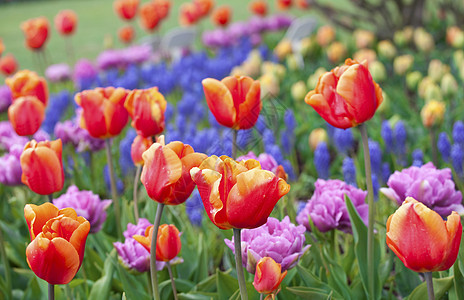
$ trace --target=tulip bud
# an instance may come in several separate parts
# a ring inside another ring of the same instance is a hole
[[[1,73],[6,76],[9,76],[15,73],[18,68],[18,64],[13,54],[10,53],[6,55],[1,57],[0,58],[0,73]]]
[[[133,40],[135,35],[135,31],[133,27],[131,25],[127,25],[122,27],[118,30],[118,36],[121,42],[125,44],[130,44]]]
[[[8,117],[11,123],[13,128],[18,135],[23,136],[29,136],[35,134],[39,129],[45,117],[45,107],[42,102],[38,100],[36,96],[26,96],[15,99],[12,104],[8,109]]]
[[[422,74],[418,71],[415,71],[411,72],[406,75],[406,84],[407,86],[410,91],[414,91],[418,88],[419,84],[422,80]]]
[[[452,26],[447,29],[446,36],[446,40],[448,44],[455,48],[460,48],[464,47],[464,33],[459,27],[455,26]]]
[[[434,84],[434,83],[432,79],[429,77],[427,76],[423,78],[418,85],[418,93],[419,97],[424,98],[425,98],[427,88],[429,88],[427,87]]]
[[[330,44],[335,38],[335,30],[332,26],[328,25],[327,25],[320,27],[317,32],[316,37],[317,43],[322,47],[324,47]]]
[[[181,245],[180,234],[179,230],[174,225],[162,224],[158,229],[156,248],[156,261],[163,261],[167,262],[175,258],[179,253],[181,249]],[[145,236],[138,235],[134,235],[133,238],[137,241],[143,246],[151,253],[151,243],[153,235],[154,226],[149,226],[145,232]]]
[[[300,45],[300,54],[305,57],[310,54],[314,52],[314,51],[317,46],[317,44],[314,38],[307,37],[302,39]]]
[[[144,152],[149,149],[149,148],[153,143],[152,138],[150,137],[146,138],[140,135],[137,135],[134,140],[131,146],[131,157],[135,165],[140,166],[138,165],[143,165],[144,163],[142,156],[143,152]]]
[[[307,85],[309,89],[314,89],[316,86],[318,82],[319,78],[322,74],[326,73],[328,71],[323,67],[319,67],[319,68],[315,70],[313,74],[309,76],[307,81]]]
[[[436,84],[435,83],[428,85],[425,89],[425,93],[424,98],[426,101],[435,100],[443,100],[443,98],[440,87]]]
[[[296,101],[302,101],[305,97],[307,90],[306,84],[302,81],[297,81],[299,82],[294,83],[291,88],[291,92],[292,98]]]
[[[55,23],[55,27],[60,34],[65,35],[70,35],[74,33],[76,27],[77,21],[77,16],[75,12],[71,10],[61,10],[55,17],[54,21]]]
[[[11,91],[13,100],[14,99],[25,96],[36,96],[46,107],[48,102],[48,88],[46,80],[42,77],[38,76],[35,72],[27,70],[22,70],[17,72],[14,76],[10,77],[5,80]]]
[[[396,49],[394,45],[388,40],[384,40],[379,42],[377,47],[379,55],[379,56],[390,60],[394,58],[396,55]]]
[[[414,62],[414,57],[411,55],[404,55],[396,57],[393,63],[393,67],[396,74],[401,76],[405,74],[412,66]]]
[[[355,40],[356,46],[359,50],[360,49],[366,48],[371,46],[375,40],[375,36],[373,32],[366,30],[360,29],[356,29],[353,33]]]
[[[231,8],[227,5],[224,5],[217,7],[213,12],[211,16],[213,22],[216,26],[220,26],[223,27],[227,26],[230,21],[232,18],[232,12]]]
[[[267,96],[267,95],[276,96],[279,94],[280,90],[279,81],[276,76],[272,73],[266,73],[268,74],[264,74],[257,80],[260,82],[261,88],[261,98],[263,98]]]
[[[343,58],[345,58],[347,50],[344,44],[340,42],[336,41],[335,40],[327,49],[327,54],[328,58],[332,63],[336,63],[340,62]]]
[[[292,46],[291,42],[287,39],[283,39],[278,43],[274,49],[274,54],[280,59],[278,60],[283,60],[285,57],[291,53],[292,53]]]
[[[353,58],[358,61],[362,61],[366,60],[368,63],[369,64],[377,59],[377,56],[375,51],[371,49],[367,49],[366,48],[358,50],[356,53],[353,54]]]
[[[445,110],[445,103],[444,103],[440,101],[433,100],[431,100],[425,104],[421,111],[421,116],[424,127],[429,128],[436,126],[442,123],[443,121]]]
[[[450,71],[449,70],[449,66],[445,65],[441,61],[437,59],[434,59],[430,61],[428,69],[428,76],[434,80],[436,82],[440,82],[444,74],[445,74]]]
[[[426,29],[419,27],[421,28],[417,28],[414,32],[414,42],[419,51],[426,53],[428,53],[434,49],[435,42],[434,41],[432,35],[425,30]]]
[[[268,257],[262,257],[258,262],[256,266],[256,270],[253,285],[258,293],[267,294],[271,294],[275,296],[279,291],[279,287],[282,281],[287,274],[287,270],[281,273],[281,264],[276,263],[272,258]]]
[[[290,54],[286,56],[286,64],[287,66],[290,71],[294,71],[300,69],[300,65],[298,61],[298,59],[295,54],[291,53]]]
[[[318,145],[322,142],[328,142],[328,136],[325,129],[321,128],[317,128],[313,130],[312,130],[309,136],[309,145],[311,150],[314,151],[315,151]]]
[[[459,69],[463,64],[464,66],[464,51],[460,49],[461,50],[456,50],[453,54],[453,59],[454,65],[458,67]]]
[[[386,70],[384,65],[379,61],[373,61],[373,62],[369,64],[369,70],[375,82],[383,82],[386,78]]]
[[[457,93],[458,85],[456,80],[451,73],[446,73],[443,77],[441,81],[441,89],[445,97],[452,97]]]

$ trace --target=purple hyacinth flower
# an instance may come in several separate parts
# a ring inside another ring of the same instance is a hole
[[[257,156],[251,151],[244,155],[237,158],[237,161],[252,159],[257,160],[259,161],[263,170],[266,170],[274,172],[278,166],[278,164],[273,156],[267,153],[262,153],[258,156]]]
[[[0,88],[0,112],[6,111],[9,106],[12,102],[12,98],[11,91],[7,85],[1,85]]]
[[[65,81],[71,79],[72,72],[70,66],[64,63],[60,63],[62,64],[54,64],[49,66],[45,71],[45,77],[51,82],[58,82]]]
[[[22,183],[21,180],[22,171],[20,163],[20,157],[23,151],[24,146],[21,144],[15,144],[10,147],[10,152],[0,157],[0,183],[11,186],[19,185]]]
[[[82,216],[90,222],[91,227],[90,232],[95,233],[100,230],[106,218],[106,208],[111,204],[112,200],[101,200],[99,196],[90,191],[80,191],[74,184],[68,188],[67,192],[56,199],[53,200],[53,204],[60,209],[70,207],[74,209],[79,216]]]
[[[368,206],[365,202],[367,192],[350,185],[340,180],[328,180],[318,179],[315,184],[315,190],[313,195],[307,203],[305,209],[298,214],[296,219],[299,224],[303,225],[310,231],[309,217],[320,232],[325,232],[336,229],[349,233],[351,232],[351,224],[345,201],[345,195],[349,198],[358,212],[362,220],[367,224],[368,216]]]
[[[396,201],[400,206],[407,197],[412,197],[438,213],[443,217],[447,217],[453,210],[460,214],[464,214],[464,207],[462,204],[462,196],[461,192],[455,190],[455,185],[452,179],[452,174],[450,168],[438,169],[430,162],[420,167],[413,166],[399,171],[395,171],[390,177],[387,184],[390,188],[381,188],[381,192],[389,198]]]
[[[305,238],[305,226],[295,226],[290,220],[287,215],[282,221],[271,217],[268,218],[267,223],[257,228],[251,229],[243,229],[241,232],[241,242],[243,265],[250,273],[254,274],[256,270],[256,263],[263,257],[269,256],[277,262],[281,264],[282,271],[290,269],[296,265],[303,254],[309,249],[310,245],[304,246]],[[234,239],[231,240],[225,239],[226,244],[235,254],[234,245]]]

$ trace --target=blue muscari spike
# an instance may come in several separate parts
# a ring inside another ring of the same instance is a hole
[[[406,144],[407,134],[406,129],[403,122],[402,121],[398,121],[394,129],[395,145],[394,152],[399,156],[397,157],[399,165],[405,166],[406,164]]]
[[[371,166],[373,173],[374,173],[378,176],[380,176],[382,171],[382,151],[378,142],[371,140],[369,140],[368,145],[369,145],[369,149],[371,162]]]
[[[356,176],[356,170],[354,162],[352,158],[347,156],[343,161],[342,168],[344,179],[346,183],[351,185],[357,187]]]
[[[240,150],[245,150],[249,143],[252,138],[252,129],[248,129],[244,130],[240,130],[238,131],[237,140],[237,144]]]
[[[217,129],[222,127],[217,121],[214,115],[209,111],[208,112],[208,119],[209,123],[211,126],[212,127]]]
[[[281,163],[286,173],[287,173],[290,180],[295,180],[296,178],[296,176],[292,165],[290,161],[289,160],[285,160]]]
[[[121,141],[119,145],[119,164],[121,169],[121,173],[125,176],[130,170],[134,169],[134,164],[131,157],[131,148],[133,141],[137,135],[135,130],[131,129],[127,131],[126,135]]]
[[[165,122],[166,124],[170,122],[174,112],[174,108],[172,104],[168,102],[167,103],[165,113],[164,112],[165,118]]]
[[[463,149],[460,145],[456,143],[455,145],[454,143],[451,149],[451,159],[452,165],[458,176],[462,177],[463,175],[463,162],[464,156]]]
[[[453,132],[452,130],[453,139],[454,143],[455,143],[459,144],[464,150],[464,123],[461,121],[456,121],[453,126]]]
[[[260,115],[258,118],[257,123],[256,121],[255,127],[258,132],[262,134],[264,133],[265,129],[267,129],[266,121],[264,117]]]
[[[344,154],[348,154],[349,150],[351,150],[353,146],[354,141],[351,129],[345,129],[347,130],[336,128],[334,130],[333,136],[333,140],[336,147],[338,151]]]
[[[439,135],[437,143],[437,147],[442,157],[443,161],[448,162],[449,162],[450,158],[451,150],[451,144],[449,139],[446,133],[445,132],[441,132]]]
[[[376,174],[372,173],[371,177],[372,179],[374,195],[375,200],[378,200],[378,197],[380,186],[379,182],[377,178]]]
[[[384,162],[382,166],[382,181],[384,184],[387,183],[389,178],[391,174],[391,171],[390,166],[388,162]]]
[[[263,140],[265,147],[276,144],[275,143],[275,139],[273,131],[269,129],[265,129],[263,135]]]
[[[300,201],[298,202],[297,211],[297,215],[299,215],[299,214],[305,207],[307,203],[306,201]]]
[[[286,130],[281,133],[280,141],[285,154],[291,154],[292,151],[294,146],[294,139],[293,132],[290,133]]]
[[[111,185],[109,171],[108,165],[106,164],[104,168],[104,172],[103,172],[105,184],[107,188],[108,192],[111,188]],[[116,179],[116,186],[118,194],[123,194],[124,190],[124,184],[120,178],[119,179],[117,175],[114,176],[116,176],[115,181]]]
[[[272,144],[273,145],[269,145],[269,147],[265,149],[267,153],[268,153],[274,157],[278,164],[283,164],[283,163],[285,160],[279,147],[278,145]]]
[[[336,128],[328,123],[326,123],[327,131],[327,133],[330,139],[333,139],[334,137],[334,133]]]
[[[291,109],[287,109],[285,112],[284,117],[284,121],[286,128],[285,130],[291,132],[292,132],[295,130],[296,126],[296,122],[294,114],[292,110]]]
[[[324,179],[328,179],[329,177],[330,169],[329,171],[330,165],[330,154],[328,150],[327,146],[325,142],[320,142],[322,143],[319,143],[315,151],[314,156],[314,164],[316,168],[317,174],[318,172],[318,177]]]
[[[195,189],[191,196],[186,202],[185,204],[187,216],[192,224],[198,227],[202,225],[203,211],[204,211],[203,204],[201,198],[197,189]]]
[[[69,104],[71,99],[71,95],[69,91],[65,90],[58,93],[50,95],[49,100],[49,104],[45,113],[45,118],[41,126],[41,128],[50,134],[53,134],[54,132],[55,125],[61,120],[64,115]]]
[[[384,120],[382,123],[381,128],[381,135],[385,145],[385,149],[387,153],[392,151],[392,148],[394,144],[393,139],[393,132],[388,121]]]
[[[183,133],[184,133],[186,128],[187,122],[187,120],[184,115],[180,114],[178,114],[176,120],[175,119],[177,131],[182,134]]]
[[[423,153],[421,149],[415,149],[412,153],[412,158],[413,162],[412,165],[415,166],[419,167],[423,165],[424,158],[423,157]]]

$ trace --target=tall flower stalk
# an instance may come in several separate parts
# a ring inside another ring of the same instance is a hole
[[[116,184],[115,175],[112,158],[111,148],[111,144],[109,140],[110,139],[105,139],[105,146],[108,166],[110,178],[111,191],[112,195],[113,203],[117,234],[118,238],[122,238],[121,223],[121,218],[120,214],[121,212],[118,198]]]

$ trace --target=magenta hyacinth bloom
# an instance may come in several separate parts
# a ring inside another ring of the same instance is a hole
[[[77,152],[81,152],[89,150],[93,152],[98,151],[104,148],[105,144],[103,139],[94,138],[89,134],[87,130],[81,128],[76,122],[69,120],[57,123],[54,132],[56,137],[61,139],[63,144],[72,144],[76,148]]]
[[[112,200],[100,200],[100,197],[91,191],[80,191],[74,184],[68,188],[67,192],[58,198],[53,200],[53,204],[60,209],[70,207],[74,209],[79,216],[82,216],[90,222],[91,227],[90,232],[95,233],[100,230],[106,218],[106,208],[111,204]]]
[[[273,172],[275,172],[276,168],[278,167],[278,163],[276,161],[273,156],[267,153],[262,153],[258,156],[255,155],[254,152],[251,151],[244,155],[237,158],[237,161],[252,159],[257,160],[259,161],[263,170],[267,170]]]
[[[367,192],[350,185],[340,180],[328,180],[318,179],[315,184],[315,190],[313,195],[304,208],[298,215],[296,219],[299,224],[303,225],[310,231],[309,217],[320,232],[325,232],[336,229],[349,233],[351,232],[351,225],[345,201],[345,195],[349,197],[365,224],[367,224],[368,218],[368,206],[365,202]]]
[[[5,150],[10,151],[13,145],[20,145],[22,148],[29,140],[27,137],[19,136],[17,134],[9,121],[0,121],[0,148],[7,149]],[[33,139],[34,139],[38,142],[48,140],[50,140],[50,137],[48,133],[41,129],[40,129],[33,135]]]
[[[75,80],[81,80],[85,79],[94,78],[98,75],[98,72],[96,68],[90,60],[85,59],[81,59],[75,64],[74,69],[74,71],[73,76]]]
[[[22,171],[20,163],[20,157],[23,151],[24,145],[20,144],[15,144],[10,147],[9,153],[4,154],[0,159],[0,183],[11,186],[19,185],[22,183],[21,180]]]
[[[452,171],[448,168],[442,169],[438,169],[430,162],[420,167],[413,166],[399,171],[395,171],[389,178],[387,184],[390,188],[381,188],[380,191],[386,196],[401,205],[407,197],[412,197],[444,217],[448,216],[453,210],[460,214],[464,214],[464,207],[462,204],[462,196],[461,192],[455,189],[455,185],[452,179]]]
[[[9,106],[12,102],[12,96],[10,88],[6,85],[1,85],[0,88],[0,112],[3,112],[7,110]]]
[[[269,217],[266,224],[254,229],[243,229],[241,232],[241,240],[243,264],[247,271],[253,274],[255,273],[257,262],[263,257],[269,256],[282,266],[282,271],[292,268],[297,264],[301,256],[309,249],[310,245],[304,246],[306,230],[304,226],[295,226],[287,216],[281,221],[275,218]],[[224,239],[226,244],[235,254],[234,247],[234,241],[232,237],[232,240]]]
[[[62,63],[61,64],[57,64],[51,65],[45,70],[45,75],[47,79],[51,82],[59,82],[69,80],[71,79],[72,73],[71,69],[68,64]]]

